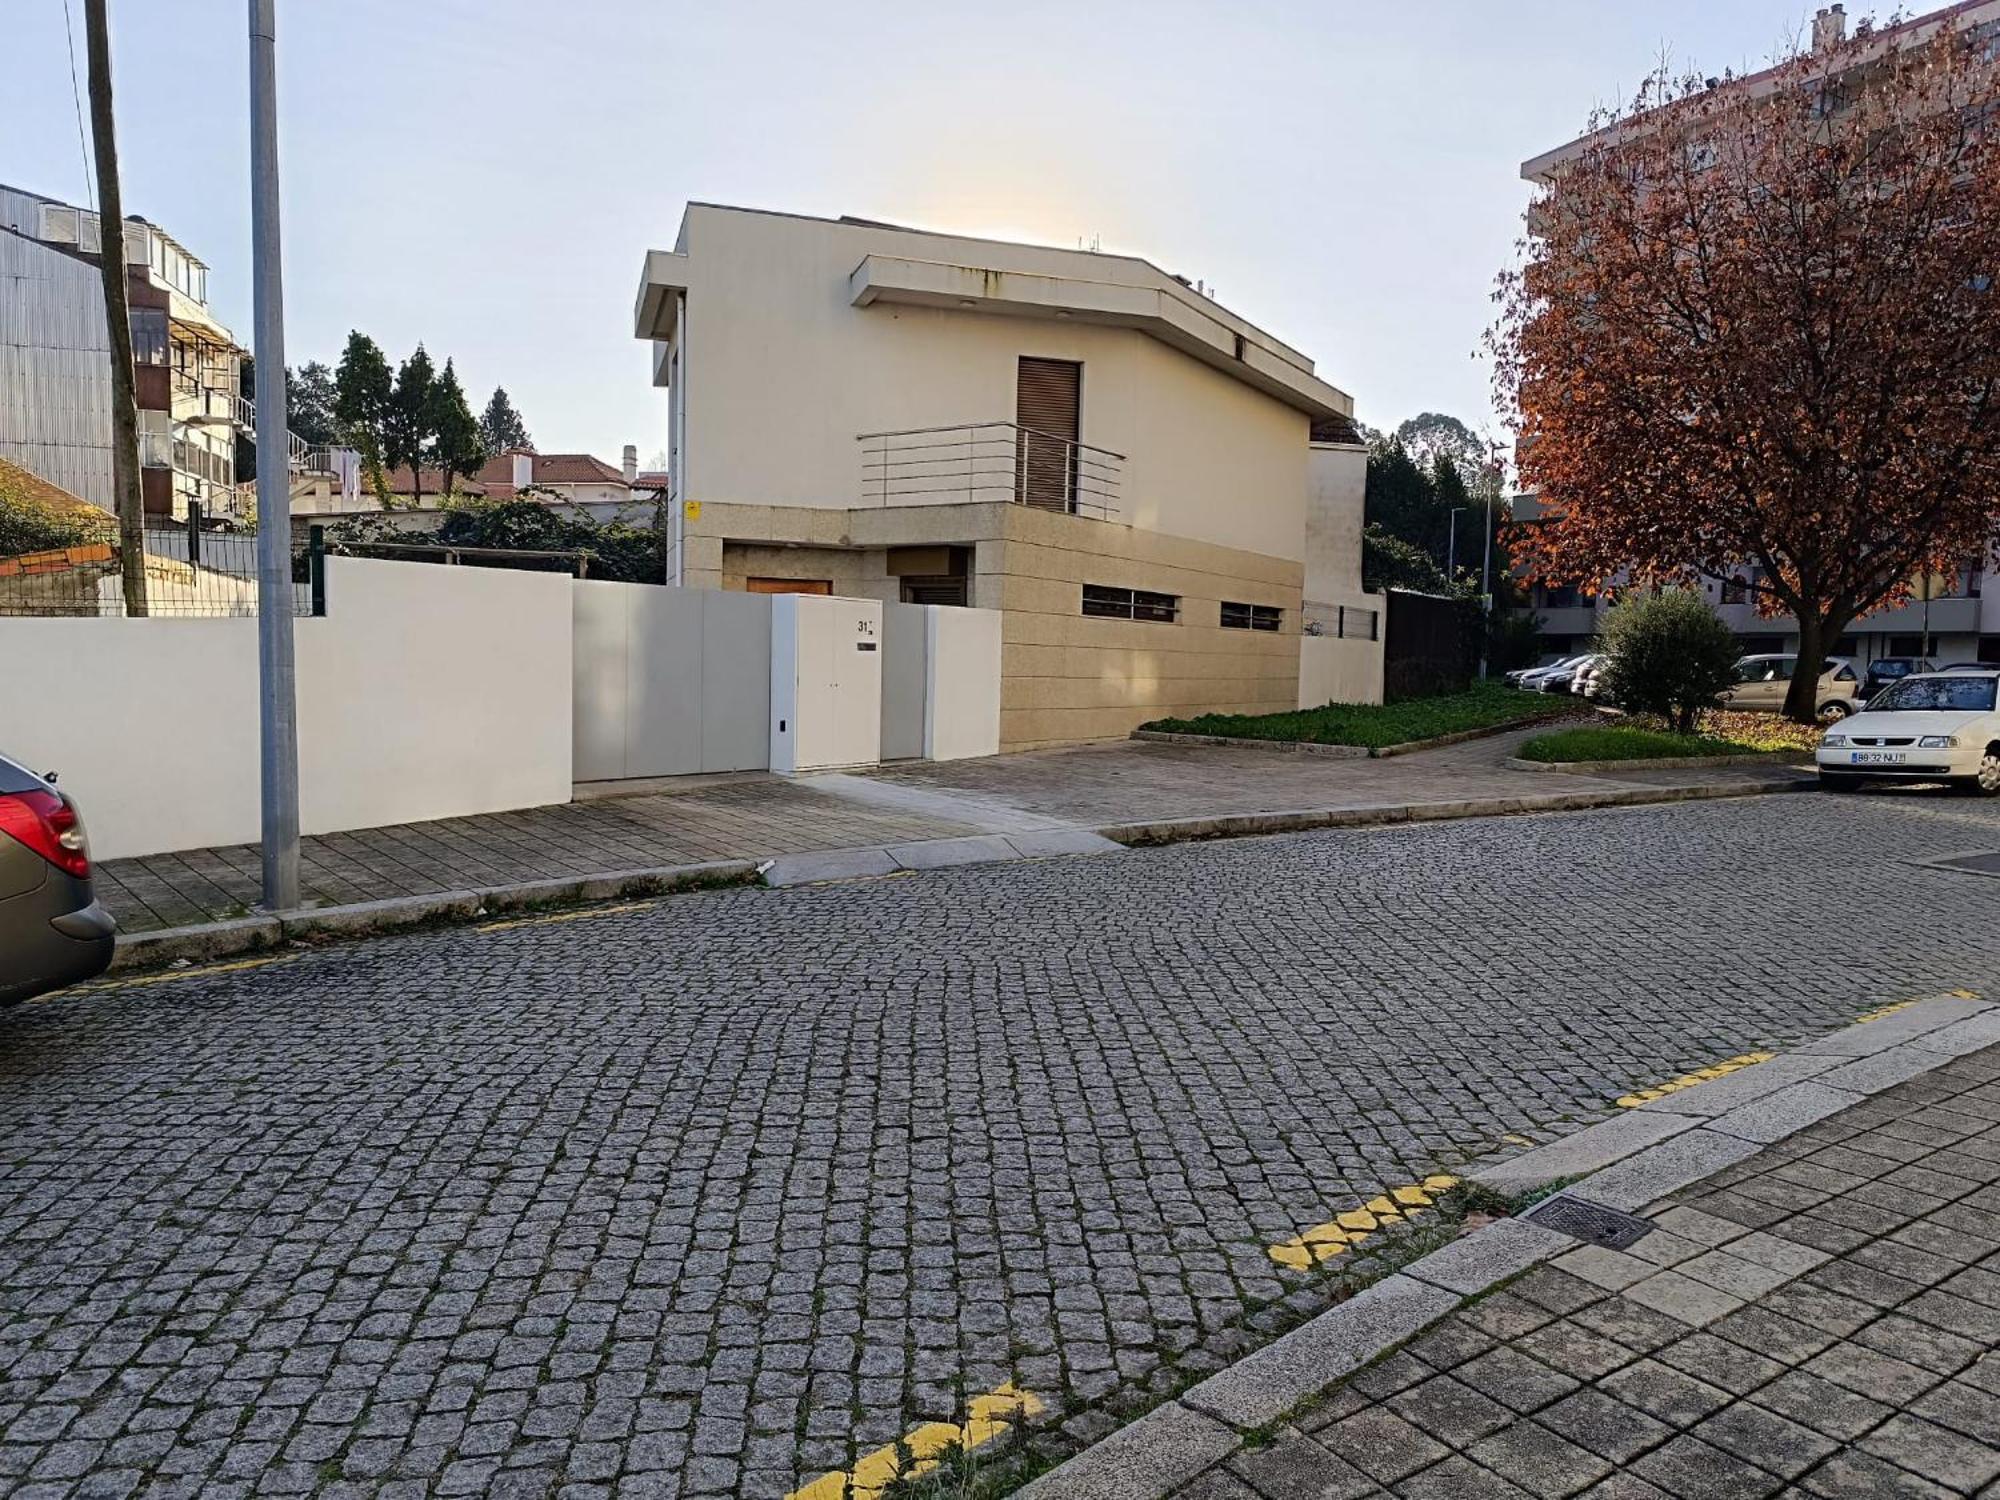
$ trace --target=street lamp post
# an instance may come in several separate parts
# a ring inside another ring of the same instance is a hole
[[[275,108],[275,0],[248,0],[257,433],[258,593],[260,700],[260,772],[263,904],[270,911],[289,910],[299,904],[299,832],[287,395],[284,346],[278,165]]]
[[[1449,520],[1447,579],[1454,582],[1456,577],[1455,558],[1456,516],[1470,507],[1456,507],[1451,510]]]

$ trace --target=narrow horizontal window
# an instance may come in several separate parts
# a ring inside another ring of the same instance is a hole
[[[1082,613],[1087,616],[1145,621],[1172,622],[1178,619],[1179,601],[1177,595],[1085,584],[1082,591]]]
[[[1221,605],[1220,625],[1224,628],[1276,632],[1281,628],[1282,610],[1277,607],[1225,601]]]

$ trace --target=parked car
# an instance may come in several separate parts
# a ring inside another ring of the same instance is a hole
[[[1609,656],[1599,653],[1587,657],[1577,668],[1571,678],[1570,691],[1575,695],[1587,698],[1598,697],[1598,684],[1604,670],[1609,663]]]
[[[1815,756],[1822,787],[1830,791],[1850,791],[1868,780],[1891,782],[1940,781],[1989,796],[2000,795],[2000,712],[1995,709],[2000,692],[2000,667],[1981,671],[1911,675],[1887,689],[1862,712],[1828,730]]]
[[[1994,663],[1970,662],[1948,664],[1935,670],[1941,673],[1984,672],[2000,670],[2000,666]]]
[[[1722,706],[1740,710],[1775,712],[1783,710],[1797,662],[1796,654],[1775,653],[1746,656],[1736,663],[1738,683],[1720,695]],[[1815,699],[1818,716],[1828,723],[1856,712],[1861,675],[1851,657],[1829,657],[1816,686]]]
[[[1545,693],[1567,691],[1568,683],[1578,666],[1587,658],[1587,654],[1579,654],[1565,658],[1554,665],[1538,669],[1525,675],[1518,685],[1526,690]]]
[[[1863,676],[1859,699],[1864,705],[1893,683],[1909,676],[1935,672],[1937,667],[1926,659],[1910,657],[1883,657],[1869,663]]]
[[[1579,684],[1577,691],[1588,700],[1605,705],[1614,705],[1616,701],[1610,686],[1609,671],[1612,662],[1608,656],[1599,656],[1594,664],[1579,674]]]
[[[95,901],[85,829],[73,801],[45,778],[0,755],[0,1005],[12,1005],[43,992],[92,977],[109,966],[113,950],[116,921]]]

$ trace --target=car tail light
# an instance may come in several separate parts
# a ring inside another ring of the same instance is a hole
[[[76,810],[55,791],[32,790],[0,795],[0,834],[11,836],[69,875],[88,879],[90,868],[85,831]]]

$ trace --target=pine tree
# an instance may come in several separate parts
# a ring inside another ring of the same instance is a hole
[[[490,454],[497,454],[513,448],[533,450],[533,442],[524,422],[503,387],[496,387],[479,420],[479,424],[486,451]]]
[[[291,431],[309,445],[324,446],[339,442],[338,396],[334,371],[322,362],[312,361],[287,372],[287,408]]]
[[[393,379],[385,354],[372,339],[358,331],[351,331],[335,373],[334,414],[349,440],[361,451],[371,487],[386,509],[389,493],[383,471],[389,414],[393,400]]]
[[[448,358],[442,373],[431,386],[428,421],[441,483],[448,496],[459,477],[469,477],[476,473],[487,454],[481,427],[471,413],[452,361]]]
[[[386,424],[384,452],[391,469],[407,465],[413,477],[412,504],[420,509],[423,497],[422,466],[432,445],[432,394],[435,381],[434,365],[421,343],[398,369]]]

